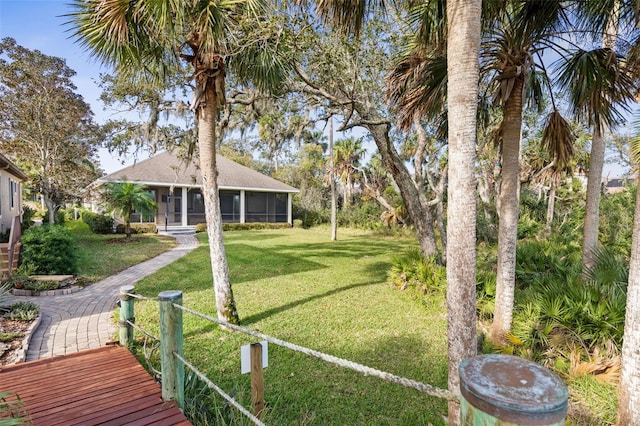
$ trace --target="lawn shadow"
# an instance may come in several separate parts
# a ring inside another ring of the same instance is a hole
[[[353,289],[373,285],[379,283],[373,282],[364,282],[360,283],[357,283],[327,291],[323,293],[312,295],[305,298],[294,301],[281,306],[269,309],[265,311],[254,314],[241,319],[241,325],[246,326],[282,312],[319,299],[332,296],[339,293]]]

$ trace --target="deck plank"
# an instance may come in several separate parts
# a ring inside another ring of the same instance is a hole
[[[109,425],[113,426],[137,424],[142,425],[191,425],[173,401],[167,403],[162,400],[160,387],[126,348],[107,346],[63,356],[39,360],[0,368],[0,392],[7,391],[14,392],[19,395],[34,425]]]

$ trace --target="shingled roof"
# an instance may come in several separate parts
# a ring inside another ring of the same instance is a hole
[[[194,160],[188,164],[170,152],[164,152],[100,178],[98,182],[121,181],[134,182],[151,186],[202,187],[202,180],[199,168]],[[218,172],[218,185],[221,190],[246,190],[280,192],[298,192],[297,189],[219,155],[216,157]]]

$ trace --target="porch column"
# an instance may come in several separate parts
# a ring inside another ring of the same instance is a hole
[[[288,217],[287,221],[290,225],[293,224],[292,219],[292,193],[287,193],[287,213]]]
[[[187,212],[188,206],[188,188],[186,187],[182,187],[181,208],[181,220],[182,226],[188,226],[188,210]]]
[[[240,190],[240,223],[245,223],[245,192],[244,190]]]

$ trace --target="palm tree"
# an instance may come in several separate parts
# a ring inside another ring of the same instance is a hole
[[[620,381],[618,385],[618,400],[617,425],[628,426],[640,424],[640,390],[638,381],[634,379],[640,370],[640,188],[636,193],[636,205],[635,210],[627,292],[626,312],[621,364]],[[637,182],[640,181],[640,136],[632,140],[631,153],[636,165]]]
[[[574,55],[566,58],[566,68],[559,81],[569,94],[571,103],[577,116],[586,119],[593,130],[588,172],[587,194],[585,208],[582,263],[584,273],[594,266],[598,242],[599,226],[599,209],[602,175],[605,158],[605,136],[607,129],[617,126],[623,119],[620,108],[628,112],[627,103],[633,99],[634,81],[624,69],[624,61],[617,53],[618,26],[623,25],[630,25],[636,17],[635,7],[628,5],[623,6],[621,0],[589,0],[578,3],[579,26],[589,29],[602,37],[602,48],[589,51],[579,51]]]
[[[343,209],[347,207],[353,201],[353,189],[360,160],[364,152],[361,145],[361,140],[351,137],[336,141],[333,147],[333,152],[335,173],[339,178],[343,185],[344,190],[343,195]]]
[[[130,182],[109,182],[104,185],[102,194],[108,208],[125,219],[125,231],[127,239],[131,239],[131,228],[130,226],[132,214],[136,212],[142,215],[152,215],[157,207],[152,194],[142,185]]]
[[[74,10],[69,16],[74,36],[94,57],[106,64],[116,67],[118,72],[161,80],[183,65],[183,61],[191,65],[193,72],[193,99],[190,107],[195,112],[198,125],[198,144],[209,245],[218,318],[236,324],[239,320],[231,287],[223,239],[216,164],[216,121],[219,109],[225,103],[225,77],[227,70],[226,57],[233,55],[236,69],[241,78],[255,81],[257,89],[267,89],[285,76],[283,61],[273,55],[269,37],[256,37],[246,33],[259,26],[247,24],[263,12],[261,0],[224,0],[213,2],[202,0],[171,2],[160,0],[149,0],[142,2],[103,1],[91,0],[73,0],[71,5]],[[241,27],[252,43],[247,43],[235,36],[234,31]]]
[[[475,292],[476,270],[476,199],[468,195],[476,192],[475,168],[477,135],[476,122],[478,98],[479,58],[481,31],[481,0],[447,0],[447,62],[448,84],[447,88],[448,116],[456,118],[448,120],[449,163],[448,174],[447,248],[447,295],[449,362],[449,379],[448,384],[450,392],[457,392],[459,385],[458,366],[461,361],[476,354],[476,296]],[[449,424],[456,425],[460,423],[458,403],[449,401]]]

